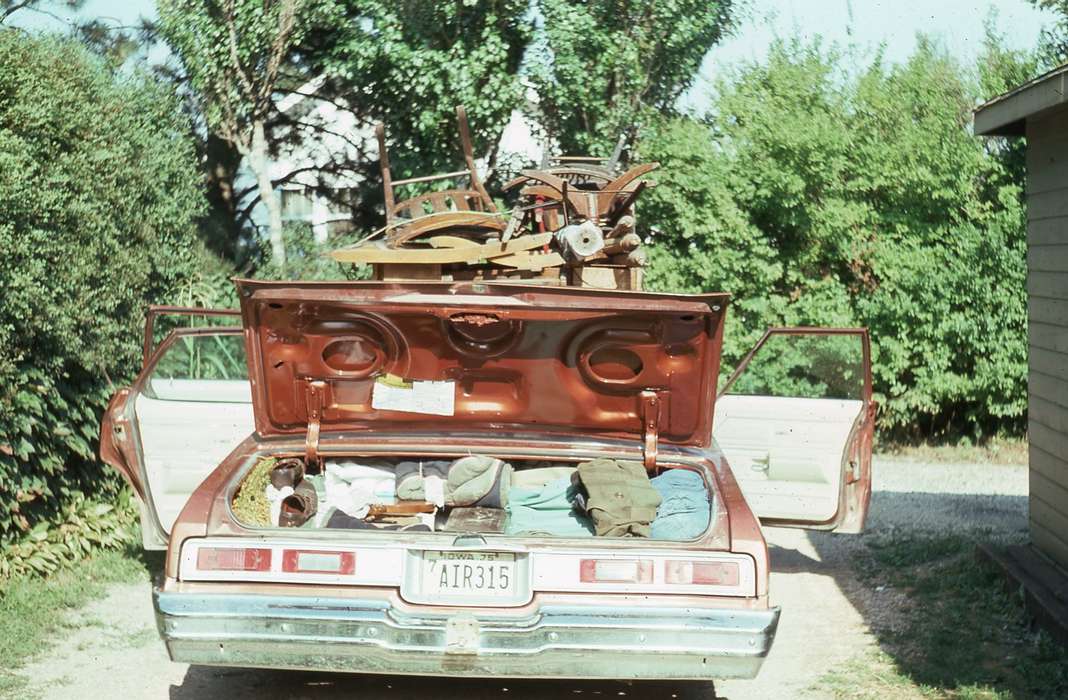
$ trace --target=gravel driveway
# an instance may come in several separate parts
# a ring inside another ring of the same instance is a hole
[[[396,698],[537,698],[673,697],[675,687],[650,688],[609,683],[466,681],[369,677],[198,667],[170,662],[157,638],[147,583],[114,587],[108,595],[73,615],[71,630],[50,652],[22,670],[31,684],[23,697],[54,699],[107,696],[128,699],[225,698],[259,700],[290,698],[346,698],[352,700],[386,700]],[[768,529],[773,570],[770,595],[783,612],[776,642],[760,676],[755,680],[716,683],[719,695],[734,699],[819,697],[808,688],[829,670],[866,651],[874,643],[868,628],[874,617],[892,612],[891,601],[880,600],[881,591],[865,589],[849,571],[849,554],[864,543],[861,537]],[[884,533],[919,531],[973,534],[980,539],[988,532],[1016,534],[1026,530],[1027,467],[980,464],[926,464],[877,458],[869,532]]]

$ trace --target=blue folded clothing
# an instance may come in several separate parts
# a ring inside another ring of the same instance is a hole
[[[541,486],[527,487],[513,486],[509,495],[505,533],[509,535],[550,535],[572,537],[592,536],[594,531],[592,521],[582,513],[573,511],[573,503],[577,489],[572,483],[569,475],[549,482]]]
[[[711,516],[710,498],[702,477],[695,472],[682,468],[669,470],[650,480],[651,484],[660,494],[662,498],[656,517],[651,526],[651,538],[661,540],[688,540],[696,538],[708,528]]]

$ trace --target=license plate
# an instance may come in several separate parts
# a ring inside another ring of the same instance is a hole
[[[469,597],[481,599],[488,597],[515,598],[519,590],[519,581],[516,558],[513,553],[488,552],[423,551],[421,561],[421,589],[424,594],[446,598]]]

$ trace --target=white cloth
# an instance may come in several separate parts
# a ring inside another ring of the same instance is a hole
[[[383,460],[368,460],[363,462],[347,461],[326,462],[325,471],[325,492],[327,508],[334,507],[352,517],[363,518],[367,515],[372,504],[391,504],[396,502],[396,484],[394,468],[392,464]]]
[[[272,525],[279,525],[280,515],[283,500],[294,493],[294,489],[290,486],[285,486],[280,489],[275,488],[272,484],[267,484],[265,491],[266,497],[269,503],[270,521]]]

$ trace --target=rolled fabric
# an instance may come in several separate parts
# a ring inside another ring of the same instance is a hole
[[[447,478],[445,500],[448,506],[473,506],[493,508],[506,508],[513,469],[511,465],[499,459],[487,456],[468,456],[457,460],[450,465]]]
[[[399,500],[436,501],[428,496],[424,479],[438,479],[442,481],[447,479],[450,462],[442,460],[433,460],[429,461],[403,461],[398,463],[396,467],[396,496]]]

